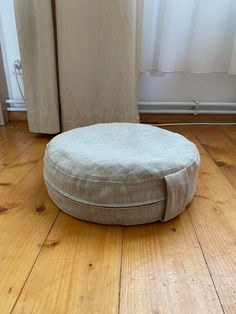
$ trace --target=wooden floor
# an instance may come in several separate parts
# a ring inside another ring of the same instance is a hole
[[[0,128],[0,313],[77,313],[81,314],[86,313],[158,314],[171,313],[201,314],[216,313],[236,313],[236,127],[169,127],[169,129],[183,134],[198,146],[202,161],[196,196],[192,203],[182,215],[167,223],[158,223],[127,228],[98,225],[77,220],[63,213],[50,201],[43,182],[42,169],[44,148],[50,137],[31,135],[24,122],[17,122]]]

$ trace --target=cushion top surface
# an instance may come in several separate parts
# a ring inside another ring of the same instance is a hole
[[[73,178],[78,178],[86,180],[117,181],[138,181],[152,178],[162,177],[186,167],[198,158],[198,153],[194,144],[182,136],[172,132],[148,125],[129,123],[108,123],[106,124],[100,124],[74,129],[61,134],[52,139],[47,148],[46,158],[58,169],[63,173],[65,173]]]

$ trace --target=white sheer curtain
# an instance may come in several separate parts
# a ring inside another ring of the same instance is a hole
[[[236,74],[236,0],[144,0],[144,16],[142,46],[142,70],[155,70],[165,72],[172,72],[179,71],[199,73],[226,72],[232,74]]]

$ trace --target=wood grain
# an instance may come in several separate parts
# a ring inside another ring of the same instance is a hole
[[[0,279],[1,313],[9,313],[15,302],[41,249],[41,245],[44,241],[58,212],[58,210],[50,201],[45,188],[42,177],[42,161],[40,161],[24,179],[17,184],[12,193],[1,199],[0,208],[0,270]]]
[[[185,212],[178,218],[164,224],[154,224],[137,227],[126,228],[124,235],[124,243],[122,267],[121,298],[120,313],[125,314],[162,313],[223,313],[217,295],[192,225],[189,218],[188,214]]]
[[[43,245],[41,253],[15,308],[13,313],[93,313],[97,314],[102,313],[106,314],[118,313],[120,268],[121,258],[122,232],[122,227],[109,227],[80,221],[61,213],[58,218],[49,236]]]
[[[29,135],[28,129],[25,123],[26,122],[15,121],[17,122],[12,123],[8,123],[8,124],[4,126],[0,126],[0,139],[1,151],[7,149],[5,148],[9,148],[9,145],[15,144],[19,141],[25,140],[29,139],[33,137],[30,133]]]
[[[196,143],[201,154],[201,167],[196,195],[188,210],[192,222],[206,259],[214,283],[224,309],[225,313],[235,313],[236,311],[236,230],[236,192],[232,186],[216,165],[203,147],[196,138],[189,128],[181,129],[178,131]]]
[[[22,288],[41,249],[38,244],[44,241],[59,210],[50,201],[43,182],[42,173],[42,158],[45,146],[48,141],[45,137],[38,137],[28,133],[26,125],[18,122],[17,124],[9,124],[3,128],[0,128],[0,143],[2,149],[0,153],[0,256],[0,295],[1,313],[9,313],[17,299]]]
[[[224,128],[215,128],[203,127],[202,129],[190,128],[192,132],[200,143],[205,149],[211,158],[215,163],[234,188],[236,191],[236,146],[230,140],[224,132]]]
[[[225,128],[221,128],[221,129],[226,137],[228,141],[230,141],[234,146],[235,148],[236,146],[236,127],[223,127]]]
[[[0,172],[0,199],[2,199],[8,194],[12,192],[14,188],[29,172],[37,163],[43,157],[46,144],[47,144],[48,140],[47,138],[38,138],[33,140],[32,144],[29,145],[22,153],[18,155],[18,157],[11,162],[5,163],[5,167]]]

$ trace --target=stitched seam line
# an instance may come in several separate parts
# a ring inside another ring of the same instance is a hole
[[[118,207],[112,207],[106,206],[100,205],[102,206],[84,203],[71,199],[53,188],[52,185],[47,182],[49,189],[50,189],[57,194],[68,201],[75,203],[75,205],[80,204],[78,205],[91,207],[93,208],[95,207],[99,209],[100,208],[107,210],[113,211],[114,210],[128,210],[132,209],[133,210],[147,207],[157,205],[160,203],[166,202],[166,199],[163,199],[157,202],[150,203],[141,205],[133,206],[131,205],[129,208],[128,206],[124,207],[116,206]]]
[[[67,192],[65,192],[60,189],[53,184],[51,183],[45,178],[46,185],[47,185],[53,190],[57,193],[63,196],[69,200],[71,200],[75,202],[79,202],[79,203],[88,205],[92,206],[105,207],[111,207],[113,208],[111,205],[103,203],[99,204],[95,202],[89,202],[86,200],[82,200],[84,199],[77,198],[73,195]],[[166,197],[167,196],[156,199],[154,199],[147,201],[137,201],[135,205],[133,205],[130,203],[119,204],[115,206],[114,207],[114,208],[118,207],[127,207],[131,206],[132,207],[143,206],[154,203],[157,203],[166,199]]]

